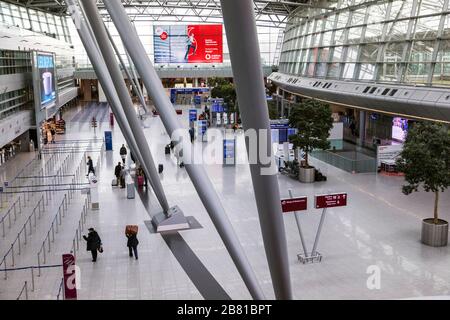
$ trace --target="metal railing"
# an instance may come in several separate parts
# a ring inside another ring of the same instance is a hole
[[[81,214],[80,220],[78,222],[78,226],[75,233],[75,236],[72,241],[71,254],[72,252],[75,258],[76,256],[76,252],[79,251],[79,243],[82,239],[82,232],[84,228],[86,221],[88,209],[90,203],[90,199],[88,196],[85,200]]]
[[[11,217],[11,213],[14,213],[14,222],[16,222],[17,218],[17,205],[18,203],[19,214],[23,213],[22,212],[21,202],[21,198],[19,197],[9,209],[5,215],[2,218],[0,223],[2,224],[2,234],[3,238],[6,236],[5,231],[5,221],[8,217],[9,226],[9,230],[12,226]]]
[[[57,300],[61,300],[60,299],[61,294],[64,301],[65,299],[65,293],[63,289],[64,285],[64,278],[62,278],[60,283],[57,295]]]
[[[43,262],[45,265],[47,258],[47,252],[50,253],[51,251],[51,242],[55,242],[55,226],[56,228],[56,233],[58,233],[58,225],[62,225],[62,219],[68,211],[68,199],[67,192],[64,196],[63,200],[60,205],[56,214],[51,223],[51,226],[48,232],[41,245],[40,249],[37,254],[38,262],[39,272],[38,276],[41,276],[41,253],[43,256]],[[57,221],[59,216],[59,222]],[[48,246],[48,249],[45,248]],[[62,218],[61,216],[62,213]]]
[[[18,297],[17,296],[16,300],[20,300],[22,296],[22,295],[25,291],[25,300],[28,300],[28,286],[27,281],[25,281],[23,286]]]
[[[311,154],[312,157],[322,161],[340,169],[352,173],[361,173],[376,172],[377,168],[377,163],[375,158],[367,159],[351,159],[337,153],[329,151],[313,151]]]
[[[23,245],[26,245],[28,241],[27,232],[27,225],[29,225],[28,232],[29,232],[28,236],[31,236],[32,232],[32,225],[31,221],[34,216],[34,226],[36,229],[36,217],[37,209],[39,214],[38,218],[40,219],[41,215],[41,203],[43,212],[45,209],[43,199],[43,195],[30,215],[19,232],[17,236],[11,245],[9,249],[3,257],[2,261],[0,262],[0,266],[4,264],[4,279],[7,280],[7,259],[10,254],[11,256],[11,266],[14,267],[15,263],[15,245],[18,244],[18,255],[20,255],[22,249],[21,236],[24,235],[24,241]]]

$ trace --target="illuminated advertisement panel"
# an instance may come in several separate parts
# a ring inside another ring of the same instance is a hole
[[[43,54],[39,53],[37,56],[37,66],[39,74],[39,81],[40,99],[41,107],[51,102],[55,101],[56,97],[56,82],[55,67],[54,58],[53,54]]]
[[[223,63],[223,33],[221,24],[216,25],[199,25],[169,26],[154,26],[154,62],[159,64],[170,63]]]
[[[408,120],[403,118],[395,117],[393,118],[392,135],[392,139],[400,142],[404,142],[405,141],[408,130]]]

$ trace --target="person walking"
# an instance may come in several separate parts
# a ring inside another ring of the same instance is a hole
[[[127,156],[127,150],[124,144],[123,144],[121,148],[120,149],[120,155],[124,164],[125,164],[126,154]]]
[[[126,187],[125,183],[126,173],[125,167],[124,169],[123,167],[120,173],[120,188],[124,188]]]
[[[120,180],[122,168],[122,163],[120,162],[118,162],[117,166],[115,167],[115,171],[114,173],[116,177],[117,181],[118,185]]]
[[[193,127],[190,127],[189,132],[190,136],[190,140],[192,144],[194,142],[194,138],[195,132]]]
[[[92,262],[96,262],[97,258],[97,251],[102,252],[103,252],[101,239],[97,232],[93,228],[89,228],[88,231],[89,231],[88,236],[84,235],[83,234],[83,239],[87,241],[87,251],[91,251],[92,257]]]
[[[95,172],[93,164],[93,162],[90,156],[88,156],[87,159],[88,159],[87,164],[88,168],[88,172],[86,176],[88,177],[91,172],[92,172],[95,177]]]
[[[55,140],[56,132],[55,128],[52,127],[50,130],[52,138],[52,142],[53,144],[56,143]]]
[[[137,234],[135,233],[128,233],[126,234],[127,240],[127,246],[129,249],[129,256],[132,257],[133,257],[133,253],[136,260],[138,260],[138,254],[137,247],[139,243],[138,239],[137,238]]]

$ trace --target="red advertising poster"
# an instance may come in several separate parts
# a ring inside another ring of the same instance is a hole
[[[77,300],[76,280],[76,276],[75,272],[76,268],[75,261],[75,257],[71,254],[64,254],[62,257],[63,262],[64,288],[65,296],[65,300]]]
[[[155,63],[223,63],[223,29],[221,24],[207,24],[203,25],[166,25],[154,26],[153,45],[154,43],[154,59]]]
[[[192,41],[192,45],[188,53],[188,63],[223,63],[223,48],[222,29],[222,25],[188,25],[187,28],[188,41]]]
[[[302,211],[307,210],[307,197],[301,197],[297,198],[293,198],[283,199],[281,201],[282,211],[283,213],[297,211]]]
[[[345,193],[336,193],[338,194],[321,195],[317,195],[315,198],[315,208],[317,209],[326,208],[337,207],[346,206],[347,204],[347,194]]]

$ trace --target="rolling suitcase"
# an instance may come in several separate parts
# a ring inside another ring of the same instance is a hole
[[[127,199],[134,199],[135,197],[135,188],[134,183],[129,183],[129,185],[128,183],[126,187],[127,189]]]
[[[112,181],[112,186],[118,186],[118,179],[116,178],[115,177]]]
[[[158,172],[161,173],[163,172],[163,165],[161,164],[159,164],[158,168]]]
[[[143,186],[144,184],[144,177],[142,176],[138,176],[137,178],[138,186]]]
[[[127,225],[125,230],[125,234],[137,234],[138,232],[138,226],[136,225]]]

